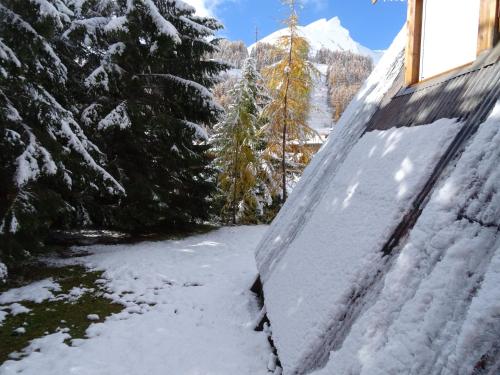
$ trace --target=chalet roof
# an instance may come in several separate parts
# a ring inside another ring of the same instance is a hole
[[[402,74],[390,92],[388,97],[370,121],[367,127],[367,131],[388,129],[393,127],[414,126],[431,123],[441,118],[456,118],[460,120],[465,120],[476,115],[477,110],[483,110],[476,119],[480,121],[484,119],[492,107],[491,101],[485,106],[480,107],[490,95],[494,98],[500,79],[500,65],[498,61],[500,54],[500,43],[496,49],[484,55],[472,65],[461,69],[420,83],[407,88],[403,87],[403,79]]]
[[[378,108],[382,106],[384,98],[390,98],[391,89],[402,87],[397,83],[404,64],[404,48],[406,41],[406,31],[402,30],[397,37],[393,45],[383,57],[371,75],[353,100],[346,109],[335,127],[335,131],[331,133],[322,149],[316,154],[312,162],[305,171],[300,181],[288,199],[287,204],[281,209],[279,214],[257,248],[256,253],[256,261],[260,276],[264,283],[287,250],[288,246],[300,231],[301,227],[320,200],[323,189],[322,185],[329,182],[323,176],[333,176],[354,144],[363,134],[369,121]],[[286,217],[295,217],[294,222],[287,222]],[[335,154],[330,154],[329,150],[335,148]]]
[[[500,258],[497,241],[500,218],[500,176],[494,170],[500,159],[496,144],[500,109],[497,105],[495,118],[489,118],[500,97],[500,76],[499,47],[482,56],[473,65],[408,88],[404,87],[403,62],[404,36],[400,36],[385,58],[343,116],[336,130],[318,154],[257,249],[256,258],[263,285],[266,306],[279,356],[284,367],[284,374],[304,374],[326,366],[319,374],[388,374],[392,365],[396,373],[405,373],[420,366],[416,374],[447,373],[470,373],[471,366],[481,366],[489,370],[499,365],[500,349],[488,337],[480,339],[480,334],[486,330],[496,338],[500,332],[500,322],[491,323],[495,300],[500,300],[500,292],[493,287],[496,279],[491,274],[495,258]],[[399,186],[405,199],[395,205],[391,194],[385,197],[376,189],[373,203],[365,196],[372,188],[362,174],[369,173],[376,177],[376,168],[397,167],[399,162],[386,155],[403,135],[414,137],[413,146],[406,137],[407,156],[396,175],[380,170],[385,178],[414,178]],[[442,240],[454,236],[457,242],[471,242],[464,248],[478,256],[467,277],[452,265],[456,258]],[[360,203],[366,215],[380,222],[378,232],[364,226],[371,224],[357,212],[342,214],[343,208]],[[441,327],[450,311],[461,314],[454,323],[458,327],[444,338]],[[468,350],[464,335],[474,336],[481,349]],[[398,313],[404,309],[423,321],[407,321]],[[359,238],[343,242],[341,231],[347,229],[349,234],[358,233]],[[452,346],[442,350],[436,346],[439,340],[450,340]],[[428,303],[440,325],[434,322],[430,312],[417,306]],[[357,248],[338,248],[347,244],[366,248],[362,254]],[[386,279],[401,284],[393,291]],[[434,302],[424,297],[435,289]],[[414,350],[430,349],[416,358]],[[371,238],[364,237],[363,228],[371,230]],[[384,142],[389,145],[385,151],[377,150]],[[443,199],[445,189],[456,189]],[[475,246],[471,237],[483,238]],[[475,316],[466,315],[466,310],[476,311]],[[427,159],[419,156],[432,152]],[[390,329],[399,331],[387,336]],[[434,144],[433,148],[425,148],[425,144]],[[345,206],[337,205],[340,197]],[[408,275],[400,273],[405,266]],[[428,343],[426,337],[437,341]]]

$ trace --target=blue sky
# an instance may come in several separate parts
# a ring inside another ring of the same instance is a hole
[[[371,49],[383,49],[387,48],[403,25],[406,18],[406,1],[396,0],[379,0],[376,5],[372,5],[370,0],[302,0],[306,3],[299,13],[301,24],[307,24],[321,18],[339,17],[343,26],[350,30],[353,39]],[[282,27],[282,20],[286,17],[287,11],[286,7],[282,6],[280,0],[192,0],[192,2],[199,4],[224,23],[226,28],[222,34],[233,40],[242,40],[249,44],[253,43],[255,39],[255,27],[258,26],[261,38]]]

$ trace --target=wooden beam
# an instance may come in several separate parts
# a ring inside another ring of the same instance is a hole
[[[407,26],[408,34],[408,38],[405,56],[405,81],[406,85],[410,85],[419,82],[420,64],[420,55],[422,36],[423,6],[423,0],[408,0]]]
[[[498,41],[499,35],[499,0],[480,0],[480,15],[478,35],[477,54],[494,47]]]

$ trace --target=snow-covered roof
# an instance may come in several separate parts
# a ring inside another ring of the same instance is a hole
[[[310,373],[321,374],[469,374],[484,368],[484,374],[499,371],[500,299],[500,237],[500,177],[496,172],[500,157],[500,65],[497,50],[466,70],[407,89],[403,88],[403,59],[406,34],[401,32],[338,123],[326,143],[306,170],[303,177],[258,247],[256,256],[274,341],[285,375]]]

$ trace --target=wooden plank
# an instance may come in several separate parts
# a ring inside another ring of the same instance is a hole
[[[420,56],[422,33],[423,7],[423,0],[408,0],[407,28],[408,32],[408,39],[405,60],[405,84],[410,85],[419,82],[420,60]]]
[[[431,81],[439,80],[441,78],[448,76],[452,73],[457,73],[464,70],[468,70],[466,68],[470,67],[474,64],[474,60],[465,64],[459,65],[461,66],[454,67],[445,71],[432,76],[421,79],[420,78],[418,82],[419,84],[424,83]]]
[[[478,55],[484,51],[493,48],[498,41],[499,33],[499,0],[480,0],[480,15],[478,35],[478,40],[477,53]]]

